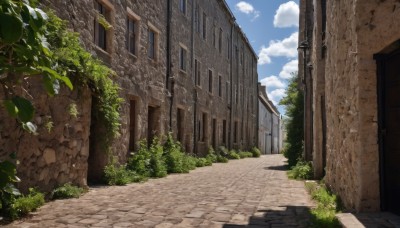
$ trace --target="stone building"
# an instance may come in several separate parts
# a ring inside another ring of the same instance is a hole
[[[86,49],[114,70],[118,76],[114,79],[122,89],[120,94],[124,101],[121,110],[121,136],[114,142],[112,154],[124,163],[131,152],[136,151],[139,139],[151,140],[154,136],[160,136],[172,131],[175,138],[180,141],[187,152],[204,155],[210,146],[217,147],[223,145],[229,148],[246,149],[257,144],[257,57],[248,40],[236,22],[232,13],[224,0],[102,0],[58,1],[42,0],[42,6],[52,8],[60,18],[69,21],[70,30],[80,33],[80,40]],[[109,156],[105,153],[99,138],[102,133],[96,126],[96,120],[91,114],[92,98],[89,90],[71,91],[63,90],[60,96],[49,98],[38,84],[32,84],[30,93],[37,108],[34,120],[38,127],[39,136],[30,135],[20,129],[16,121],[8,116],[1,110],[0,127],[0,154],[3,158],[11,151],[17,152],[20,163],[18,173],[23,181],[19,186],[23,189],[32,186],[38,186],[43,190],[50,190],[58,185],[68,182],[85,186],[89,182],[97,182],[101,177],[103,168],[108,163]],[[112,27],[107,31],[97,19],[100,13]],[[65,115],[69,109],[76,109],[76,115]],[[50,121],[54,126],[52,131],[47,132],[46,127]]]
[[[266,93],[266,88],[259,83],[258,86],[258,105],[259,109],[258,128],[258,147],[262,154],[276,154],[280,153],[282,146],[282,135],[281,126],[280,113],[272,102],[268,97]]]
[[[400,117],[398,110],[399,95],[398,90],[400,70],[400,31],[399,27],[400,15],[400,4],[397,0],[374,1],[341,0],[335,1],[317,0],[319,1],[301,0],[301,8],[299,46],[299,63],[307,93],[312,95],[306,110],[311,117],[306,119],[306,125],[312,126],[311,130],[312,142],[306,141],[306,147],[311,148],[316,177],[325,176],[326,184],[340,196],[347,209],[357,211],[388,211],[400,214],[400,177],[399,173],[400,151],[397,128]]]

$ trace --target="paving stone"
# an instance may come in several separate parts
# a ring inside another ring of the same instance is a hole
[[[284,159],[282,155],[270,155],[255,159],[244,159],[231,161],[226,164],[214,164],[210,167],[200,168],[183,175],[171,175],[166,178],[152,179],[145,183],[135,184],[119,187],[111,187],[91,188],[88,193],[77,199],[71,199],[50,202],[33,214],[31,218],[14,222],[7,227],[141,227],[155,227],[159,228],[180,227],[203,227],[207,228],[220,227],[253,227],[307,227],[309,208],[314,206],[304,188],[304,184],[300,181],[288,180],[285,172],[281,170],[268,169],[268,167],[280,166],[284,164]]]

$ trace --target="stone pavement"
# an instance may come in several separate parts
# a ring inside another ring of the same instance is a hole
[[[155,227],[159,228],[176,227],[272,227],[307,227],[309,219],[309,208],[313,205],[304,187],[303,182],[288,180],[284,171],[284,159],[282,155],[267,155],[258,159],[252,158],[231,161],[227,164],[214,164],[210,167],[199,168],[188,174],[178,174],[159,179],[152,179],[145,183],[135,184],[118,187],[101,187],[91,188],[89,192],[78,199],[60,200],[51,202],[42,207],[29,218],[12,223],[7,227],[133,227]]]

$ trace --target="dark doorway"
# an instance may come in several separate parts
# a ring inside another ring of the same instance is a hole
[[[180,143],[183,144],[184,136],[184,110],[179,108],[177,110],[177,138]]]
[[[212,144],[213,148],[217,148],[216,147],[217,141],[216,143],[217,137],[217,121],[218,120],[214,119],[212,121]]]
[[[137,121],[136,114],[136,102],[135,100],[131,100],[130,103],[130,123],[129,130],[130,134],[129,139],[129,152],[131,152],[135,151],[136,139],[136,119]]]
[[[89,156],[87,161],[88,165],[87,180],[89,184],[96,184],[102,182],[102,176],[104,167],[108,164],[108,158],[105,149],[105,141],[103,137],[106,133],[104,125],[101,124],[102,122],[98,115],[98,107],[99,101],[93,95],[92,99],[91,116],[91,120],[89,142]]]
[[[399,173],[400,155],[400,94],[400,49],[389,54],[382,54],[376,56],[378,67],[379,122],[380,161],[381,196],[382,210],[386,210],[400,215],[400,177]]]
[[[148,109],[148,126],[147,131],[148,129],[147,140],[149,146],[151,144],[154,137],[159,135],[160,128],[159,123],[160,125],[160,108],[158,107],[149,106]]]

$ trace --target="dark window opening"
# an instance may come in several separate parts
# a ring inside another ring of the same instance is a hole
[[[135,150],[136,140],[136,125],[137,127],[136,120],[136,102],[135,100],[131,100],[130,103],[130,120],[129,130],[130,134],[129,141],[129,152],[133,152]]]
[[[222,142],[225,146],[226,142],[226,126],[227,128],[226,120],[223,120],[223,124],[222,129],[223,127],[222,132]]]
[[[135,21],[128,17],[127,21],[128,33],[128,43],[127,41],[128,46],[127,47],[129,52],[132,54],[136,55],[136,26],[137,26]]]
[[[182,47],[180,47],[180,56],[179,54],[180,64],[179,62],[180,68],[181,70],[186,71],[186,50]]]
[[[99,23],[97,19],[95,19],[94,28],[95,34],[94,39],[95,37],[95,44],[102,49],[105,50],[107,49],[107,45],[106,43],[107,37],[107,33],[105,28],[103,25]],[[96,1],[95,6],[97,13],[106,18],[106,9],[103,5]]]
[[[222,97],[222,76],[219,76],[218,85],[218,91],[219,97]]]
[[[148,53],[148,57],[151,59],[155,59],[155,53],[156,55],[155,50],[156,52],[155,47],[155,37],[156,35],[154,31],[150,30],[149,31],[149,42]]]
[[[212,70],[209,70],[209,92],[212,93],[213,91],[213,74]]]
[[[179,142],[183,143],[184,137],[184,119],[185,117],[184,110],[179,108],[177,110],[177,138]]]
[[[186,15],[186,0],[180,0],[179,4],[179,8],[182,13]]]

